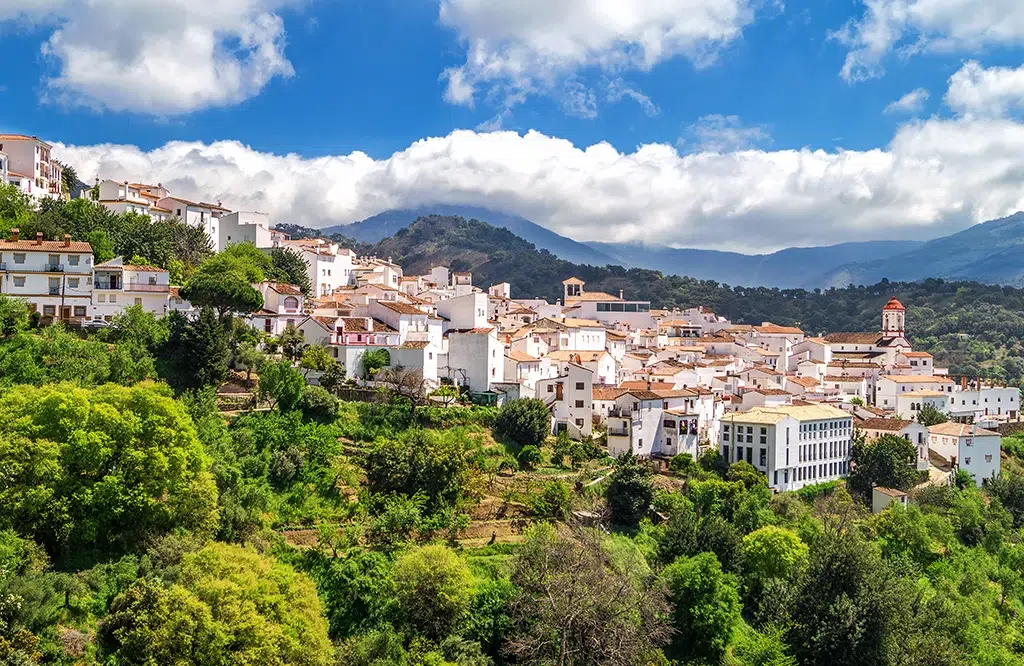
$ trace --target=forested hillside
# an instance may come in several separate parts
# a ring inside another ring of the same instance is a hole
[[[426,217],[373,247],[372,252],[400,261],[407,273],[417,273],[439,264],[474,272],[474,284],[485,285],[507,281],[512,285],[513,297],[545,297],[552,301],[562,297],[562,280],[575,275],[586,281],[586,289],[617,294],[621,289],[628,298],[651,300],[655,307],[670,308],[706,305],[735,322],[758,324],[768,320],[783,325],[798,325],[810,334],[843,331],[878,331],[881,307],[894,294],[907,306],[907,329],[916,349],[933,352],[940,365],[948,365],[952,374],[978,375],[1019,385],[1024,378],[1024,290],[969,282],[950,282],[939,280],[905,283],[883,281],[873,285],[809,291],[734,286],[640,269],[582,266],[563,261],[508,232],[479,222],[456,218]]]

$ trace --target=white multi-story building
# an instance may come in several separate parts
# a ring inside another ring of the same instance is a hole
[[[619,323],[639,329],[656,328],[656,323],[652,315],[649,301],[626,301],[621,294],[617,297],[603,292],[586,292],[584,288],[585,282],[577,278],[573,277],[563,281],[565,307],[570,310],[573,317],[592,320],[612,324]]]
[[[996,477],[1000,472],[1000,449],[1001,437],[999,433],[983,429],[973,425],[948,422],[928,427],[931,450],[949,461],[953,468],[966,470],[973,475],[976,485],[980,487],[983,483]]]
[[[572,363],[561,363],[557,369],[557,376],[550,378],[542,379],[537,382],[537,397],[548,406],[552,414],[552,434],[557,434],[564,431],[574,440],[591,435],[593,426],[593,379],[592,372],[583,366]]]
[[[903,438],[914,445],[917,450],[917,470],[927,470],[929,465],[929,448],[930,440],[928,428],[916,421],[896,418],[872,418],[860,423],[859,427],[864,433],[866,440],[872,440],[884,435],[891,435]]]
[[[231,212],[219,204],[213,204],[201,202],[193,202],[183,198],[174,196],[166,196],[155,203],[159,208],[171,211],[171,215],[191,226],[203,229],[213,244],[217,243],[219,230],[219,218]]]
[[[11,229],[11,240],[0,241],[0,293],[26,299],[32,312],[39,312],[44,320],[83,321],[90,315],[92,284],[92,248],[87,242],[72,242],[68,234],[60,241],[45,241],[40,231],[33,240],[20,240],[19,229]]]
[[[349,249],[341,247],[336,243],[322,239],[299,239],[295,240],[274,240],[274,246],[292,250],[301,256],[307,266],[307,274],[311,283],[314,297],[324,297],[332,295],[336,289],[355,284],[353,253]]]
[[[168,271],[154,266],[125,264],[122,257],[117,257],[109,261],[96,265],[93,273],[91,301],[91,319],[109,321],[126,308],[135,305],[140,306],[145,311],[161,317],[167,313],[170,288]]]
[[[880,375],[877,380],[874,401],[875,406],[887,410],[895,410],[897,406],[897,399],[901,394],[923,390],[942,392],[952,394],[954,387],[954,382],[946,376],[932,375]]]
[[[95,187],[98,203],[115,213],[123,213],[130,212],[147,216],[156,221],[170,220],[173,216],[172,210],[159,206],[157,202],[166,196],[166,191],[161,185],[153,186],[125,181],[121,182],[108,179],[98,181]]]
[[[296,325],[304,319],[303,308],[303,296],[301,290],[294,285],[272,282],[265,282],[254,285],[263,296],[264,305],[260,310],[252,314],[249,320],[252,327],[272,336],[280,336],[285,330],[289,324]]]
[[[724,415],[721,419],[719,443],[723,457],[730,463],[745,460],[767,475],[770,487],[777,491],[795,490],[808,485],[839,479],[849,473],[850,449],[853,433],[852,416],[843,410],[825,405],[801,405],[754,409],[747,412],[735,412]]]
[[[0,152],[0,184],[9,184],[9,178],[8,173],[9,169],[9,159],[6,153]]]
[[[445,335],[447,345],[443,348],[445,352],[439,364],[439,376],[450,378],[456,383],[476,392],[491,391],[494,383],[504,383],[504,347],[497,337],[496,330],[492,327],[463,330],[449,330]]]
[[[48,197],[59,198],[64,197],[63,184],[63,166],[50,156],[51,145],[35,137],[16,134],[0,134],[0,151],[8,156],[8,179],[12,172],[17,175],[18,184],[27,193],[36,198]]]
[[[250,243],[259,248],[270,248],[273,244],[273,235],[270,229],[270,216],[264,213],[236,211],[224,214],[217,218],[217,225],[218,235],[211,240],[215,251],[219,252],[234,244],[243,243]]]
[[[981,386],[966,390],[953,391],[949,396],[948,408],[945,410],[954,420],[962,422],[974,422],[987,417],[1003,417],[995,420],[1012,420],[1017,418],[1020,410],[1020,388],[1012,387]]]

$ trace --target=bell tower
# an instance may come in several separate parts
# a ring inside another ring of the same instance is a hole
[[[900,301],[893,296],[882,309],[882,335],[889,337],[903,337],[905,334],[905,308]]]

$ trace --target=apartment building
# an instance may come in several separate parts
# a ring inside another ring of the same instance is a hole
[[[63,166],[51,157],[52,146],[36,137],[17,134],[0,134],[0,152],[6,154],[8,159],[8,180],[13,176],[23,191],[36,198],[50,197],[59,198],[64,197],[63,184]]]
[[[11,229],[11,240],[0,240],[0,293],[25,299],[33,312],[39,312],[44,321],[84,321],[90,314],[92,283],[92,247],[86,242],[72,242],[68,234],[62,240],[46,241],[40,231],[33,240],[21,240],[19,228]]]
[[[745,412],[736,412],[724,415],[721,419],[719,440],[722,456],[730,463],[745,460],[767,476],[770,487],[777,491],[795,490],[808,485],[839,479],[849,473],[850,451],[853,433],[852,415],[842,410],[828,405],[793,405],[768,408],[758,408]]]
[[[977,486],[998,476],[1001,466],[1000,453],[1001,437],[998,432],[986,430],[973,425],[950,422],[929,426],[930,448],[932,452],[948,460],[953,468],[971,473]]]
[[[134,265],[124,263],[123,257],[118,257],[95,266],[91,291],[91,319],[108,321],[128,307],[138,306],[160,318],[166,314],[171,290],[168,271],[151,265]]]

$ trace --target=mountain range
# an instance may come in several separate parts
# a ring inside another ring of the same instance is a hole
[[[756,255],[635,243],[579,242],[553,232],[525,218],[481,207],[446,205],[390,210],[355,223],[322,229],[323,234],[340,233],[363,244],[375,244],[412,224],[416,219],[433,215],[481,220],[494,227],[506,229],[536,247],[570,263],[602,267],[611,265],[656,270],[666,275],[681,275],[733,285],[761,286],[786,289],[843,287],[852,284],[871,284],[886,279],[893,281],[915,281],[931,278],[970,280],[991,284],[1024,286],[1024,212],[972,226],[960,232],[928,241],[878,241],[852,242],[822,247],[788,248],[770,254]]]

